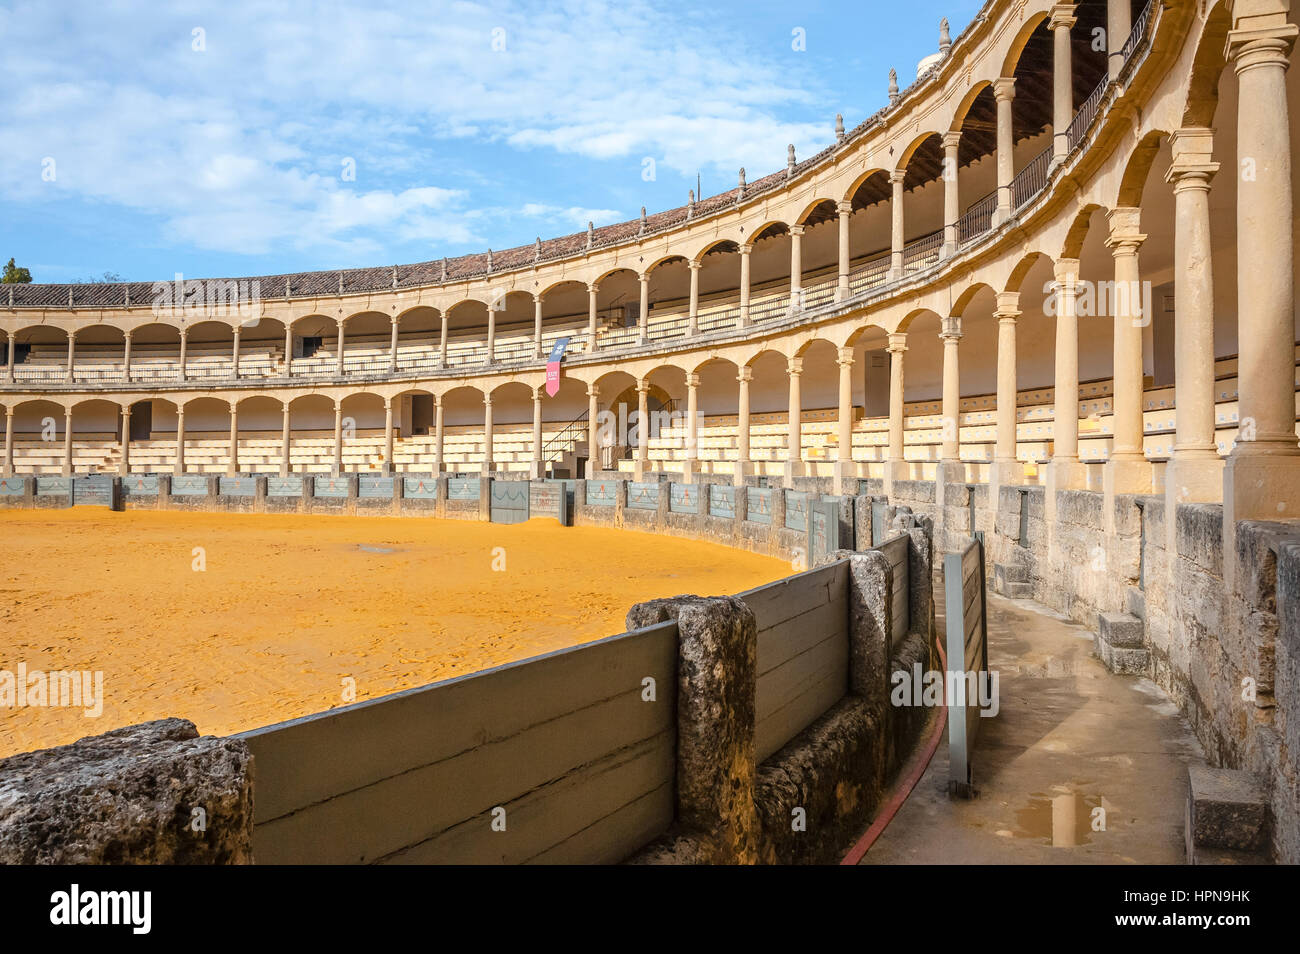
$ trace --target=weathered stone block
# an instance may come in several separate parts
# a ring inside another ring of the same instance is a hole
[[[1099,635],[1113,646],[1127,648],[1140,648],[1144,646],[1144,628],[1141,620],[1128,614],[1102,612],[1098,615]]]
[[[1215,768],[1195,763],[1188,765],[1189,779],[1189,818],[1191,829],[1191,841],[1193,845],[1254,852],[1264,846],[1268,831],[1269,813],[1266,794],[1257,779],[1248,772]]]
[[[241,740],[199,736],[194,724],[180,719],[165,719],[115,730],[60,747],[21,754],[0,761],[0,864],[232,864],[252,862],[252,756]],[[200,817],[204,831],[194,830]]]

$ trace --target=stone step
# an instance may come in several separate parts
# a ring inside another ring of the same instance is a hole
[[[1033,590],[1028,567],[1020,564],[994,563],[994,570],[993,591],[999,594],[1012,599],[1025,599],[1032,598]]]
[[[1256,777],[1245,771],[1215,768],[1199,763],[1188,765],[1189,786],[1185,835],[1189,862],[1193,864],[1267,864],[1270,811],[1266,792]]]
[[[1145,594],[1144,591],[1136,587],[1130,587],[1127,592],[1126,597],[1126,611],[1131,615],[1141,620],[1146,620]]]
[[[1148,672],[1149,654],[1143,641],[1144,631],[1142,621],[1128,614],[1100,613],[1097,633],[1094,640],[1094,651],[1112,673],[1142,675]]]

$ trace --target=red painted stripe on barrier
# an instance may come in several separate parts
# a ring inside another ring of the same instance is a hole
[[[947,720],[946,692],[941,694],[941,709],[933,731],[920,758],[915,760],[906,777],[897,784],[885,807],[877,816],[869,828],[842,860],[840,865],[857,865],[886,828],[896,813],[902,806],[928,767],[940,742]],[[936,644],[941,663],[941,672],[946,680],[946,657],[941,639],[936,635]]]

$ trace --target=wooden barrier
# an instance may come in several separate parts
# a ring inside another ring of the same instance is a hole
[[[674,810],[677,625],[665,623],[543,656],[241,734],[255,756],[254,856],[258,863],[602,863],[622,860],[669,826]],[[647,677],[654,680],[654,701],[645,701]]]
[[[875,548],[884,554],[890,562],[893,582],[892,589],[891,649],[896,649],[911,629],[910,608],[910,539],[908,535],[902,534],[889,539]]]
[[[962,552],[946,554],[943,565],[945,596],[947,676],[954,684],[949,704],[949,792],[969,798],[972,794],[971,753],[977,737],[981,718],[980,700],[970,695],[979,688],[970,680],[984,678],[988,670],[986,602],[983,540],[973,539]]]
[[[756,758],[760,762],[773,754],[844,696],[848,688],[848,644],[847,562],[839,561],[738,595],[753,611],[757,627]]]

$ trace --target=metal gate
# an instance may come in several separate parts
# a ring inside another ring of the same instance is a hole
[[[494,480],[491,483],[490,517],[492,522],[507,524],[526,522],[529,518],[529,482],[522,480]]]

